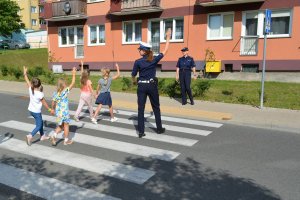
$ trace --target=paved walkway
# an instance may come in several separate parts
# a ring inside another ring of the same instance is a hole
[[[202,119],[240,125],[244,125],[279,130],[283,130],[300,133],[300,125],[299,121],[300,117],[300,111],[282,109],[266,108],[261,110],[252,106],[212,102],[196,101],[194,106],[190,105],[182,106],[180,102],[175,99],[171,99],[167,97],[161,97],[160,100],[162,113],[165,115],[176,116],[197,119]],[[137,99],[135,94],[113,92],[112,95],[114,107],[129,110],[137,110]],[[19,94],[22,96],[27,95],[27,91],[25,88],[25,83],[2,81],[0,79],[0,93],[12,93]],[[80,92],[78,88],[74,88],[69,96],[70,100],[74,102],[78,102]],[[44,86],[45,98],[50,99],[52,94],[55,90],[55,86]],[[146,111],[152,111],[148,100]]]

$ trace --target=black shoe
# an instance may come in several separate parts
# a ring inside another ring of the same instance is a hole
[[[144,133],[139,133],[139,138],[141,138],[147,135]]]
[[[194,101],[191,101],[191,105],[194,105]]]
[[[166,129],[164,128],[160,128],[162,129],[157,129],[157,134],[160,134],[165,133]]]
[[[188,103],[186,102],[184,103],[182,103],[182,105],[186,105]]]

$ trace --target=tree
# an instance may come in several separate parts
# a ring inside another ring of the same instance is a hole
[[[0,0],[0,35],[9,36],[14,32],[18,32],[21,29],[25,27],[24,23],[22,23],[21,18],[18,13],[21,10],[17,3],[13,1],[9,0]]]

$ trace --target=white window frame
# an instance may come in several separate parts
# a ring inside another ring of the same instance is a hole
[[[233,12],[223,12],[219,13],[211,13],[207,15],[207,40],[231,40],[233,39],[234,31],[234,23],[235,13]],[[225,37],[223,36],[211,38],[210,35],[210,29],[209,24],[210,20],[210,16],[215,15],[221,15],[221,20],[222,24],[220,28],[220,33],[223,34],[223,27],[224,19],[223,21],[224,15],[229,15],[227,14],[232,14],[233,16],[232,33],[231,37]]]
[[[90,4],[94,3],[105,2],[105,0],[94,0],[96,1],[87,0],[87,3]]]
[[[65,27],[60,27],[58,28],[58,32],[59,40],[58,38],[59,45],[57,45],[61,48],[66,47],[72,47],[76,46],[77,42],[78,42],[77,33],[77,28],[79,27],[84,29],[84,26],[63,26]],[[61,29],[66,29],[67,31],[67,44],[65,45],[62,44],[61,33]],[[69,39],[68,28],[74,28],[74,44],[69,44]],[[83,45],[84,43],[84,42],[83,40]],[[84,37],[82,38],[84,39]]]
[[[184,17],[176,17],[172,18],[168,18],[158,19],[154,19],[148,20],[148,40],[147,40],[150,44],[152,35],[151,30],[151,22],[160,22],[160,43],[164,43],[166,42],[165,37],[165,31],[164,20],[173,20],[172,33],[172,37],[170,41],[171,42],[176,43],[176,42],[180,43],[184,42],[184,29],[183,32],[183,39],[175,39],[176,27],[176,20],[183,20],[183,24],[184,22]]]
[[[37,12],[37,7],[35,6],[31,6],[30,10],[31,8],[31,13],[38,13]],[[34,8],[34,12],[33,11]]]
[[[106,43],[106,29],[105,24],[94,24],[92,25],[88,25],[88,46],[104,46]],[[91,34],[90,28],[93,27],[96,26],[97,40],[97,42],[95,43],[91,43],[90,32]],[[104,39],[105,37],[105,41],[104,43],[100,43],[99,40],[99,26],[104,26],[104,30],[105,34]]]
[[[137,23],[141,23],[142,25],[142,21],[140,20],[132,20],[130,21],[123,21],[122,24],[122,44],[139,44],[142,40],[142,35],[143,35],[142,33],[143,29],[141,25],[141,41],[136,41],[135,38],[135,24]],[[132,42],[126,42],[125,27],[125,23],[131,23],[134,25],[132,26],[133,28],[132,36],[133,40]]]
[[[242,30],[241,35],[244,36],[245,36],[246,30],[246,14],[251,13],[258,13],[258,21],[257,34],[259,37],[260,38],[264,38],[264,29],[265,11],[263,10],[258,10],[254,11],[249,11],[243,12],[242,25]],[[268,33],[267,38],[284,38],[291,37],[292,33],[293,17],[293,10],[291,9],[276,9],[271,11],[274,12],[281,12],[279,11],[285,12],[289,12],[290,14],[290,15],[289,34],[269,34]]]
[[[35,19],[31,19],[31,25],[33,26],[37,26],[37,20]],[[35,21],[35,24],[32,22]]]

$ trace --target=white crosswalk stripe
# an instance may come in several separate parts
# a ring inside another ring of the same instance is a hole
[[[171,125],[164,124],[163,126],[169,131],[173,131],[180,132],[186,134],[191,134],[203,136],[207,136],[213,132],[199,129],[195,129]],[[129,119],[120,118],[119,116],[117,123],[120,123],[132,125],[136,125],[139,123],[135,120]],[[145,127],[156,128],[156,124],[154,123],[149,122],[145,122]],[[101,120],[109,121],[110,119],[111,118],[102,117]],[[89,114],[81,113],[80,112],[80,116],[89,116]],[[72,115],[75,115],[75,111],[70,111],[71,116]]]
[[[85,189],[80,187],[57,180],[53,178],[50,178],[40,175],[7,165],[0,163],[0,183],[4,184],[11,187],[45,199],[60,200],[66,199],[71,200],[120,200],[119,198],[115,198],[110,196],[98,193],[92,190]],[[16,181],[16,177],[18,178]]]
[[[188,119],[182,118],[165,116],[161,116],[161,117],[163,121],[174,122],[184,124],[194,125],[210,127],[215,128],[219,128],[224,124],[219,123],[203,121],[199,120]],[[137,114],[136,112],[123,110],[116,109],[115,108],[114,113],[122,115],[129,116],[134,117],[132,116],[137,116]],[[146,114],[145,112],[145,118],[155,119],[154,118],[154,116],[149,114]],[[102,111],[107,112],[109,112],[110,111],[106,108],[102,108]],[[87,109],[86,105],[85,107],[84,105],[84,109]],[[96,107],[93,108],[96,109]]]
[[[96,157],[72,152],[53,147],[42,145],[36,143],[29,147],[23,141],[19,140],[20,136],[15,138],[5,137],[0,131],[0,149],[5,149],[16,153],[35,158],[49,161],[71,167],[75,169],[83,170],[133,183],[140,185],[146,183],[151,177],[155,176],[156,172],[151,170],[123,164],[103,159],[101,159],[101,154]],[[109,135],[102,136],[101,132],[133,137],[137,137],[137,133],[134,126],[138,122],[131,119],[137,115],[134,111],[116,110],[119,119],[117,123],[107,123],[103,124],[100,122],[96,125],[85,120],[79,122],[71,121],[70,125],[77,126],[81,133],[78,132],[69,134],[74,139],[75,145],[79,143],[90,146],[92,148],[102,148],[118,152],[170,162],[177,158],[180,154],[180,152],[151,147],[149,144],[145,145],[138,144],[117,140],[109,139]],[[118,198],[103,194],[58,180],[53,177],[48,177],[0,163],[0,183],[34,195],[46,199],[66,199],[75,200],[84,199],[117,200]],[[213,128],[220,128],[223,124],[202,121],[162,116],[167,131],[171,132],[182,133],[181,137],[164,134],[159,135],[153,132],[145,132],[147,136],[142,139],[147,141],[167,143],[187,147],[191,147],[197,143],[197,139],[186,138],[182,136],[208,136],[214,131],[210,130],[202,130],[203,126]],[[0,127],[17,130],[28,133],[36,126],[32,123],[12,120],[0,123]],[[51,123],[56,123],[55,116],[43,115],[44,120]],[[146,121],[145,126],[151,128],[156,127],[155,123]],[[84,130],[96,131],[97,134],[84,134]],[[45,126],[45,132],[48,133],[53,129]],[[106,121],[110,119],[102,114],[101,119]],[[174,122],[180,125],[171,125],[166,122]],[[90,116],[85,113],[80,113],[85,117]],[[15,181],[14,177],[18,177],[20,181]],[[151,116],[145,116],[149,119],[155,118]],[[106,112],[109,110],[104,108],[102,111]],[[58,138],[63,138],[61,133]],[[70,114],[76,114],[73,110]],[[187,127],[193,124],[193,128]]]
[[[31,156],[42,159],[44,159],[62,164],[73,167],[100,174],[139,184],[143,184],[145,182],[155,174],[155,172],[135,167],[125,165],[114,162],[101,159],[80,154],[78,154],[66,151],[44,146],[37,144],[33,145],[29,148],[25,145],[24,141],[19,140],[12,138],[4,138],[2,137],[5,142],[0,142],[0,148]]]
[[[113,150],[141,156],[149,157],[167,161],[171,161],[181,154],[173,151],[164,150],[156,148],[124,142],[109,139],[98,137],[88,135],[79,133],[75,132],[77,133],[72,133],[74,141],[85,144],[93,146],[100,147]],[[0,123],[0,126],[19,130],[24,131],[30,132],[34,129],[35,125],[16,121],[11,121]],[[44,132],[50,132],[51,128],[44,128]],[[60,134],[58,138],[62,138],[62,134]]]
[[[80,127],[94,130],[107,132],[116,134],[129,136],[132,137],[137,137],[136,131],[134,131],[131,129],[121,128],[102,124],[100,125],[96,125],[92,123],[84,122],[77,122],[71,121],[70,125],[74,125]],[[162,142],[169,143],[186,146],[192,146],[198,142],[198,140],[185,138],[181,137],[172,136],[163,134],[158,136],[156,133],[146,132],[144,133],[148,136],[144,137],[144,139],[148,139],[150,140]],[[51,122],[56,122],[56,118],[52,116],[47,115],[43,115],[43,119],[48,121]]]

